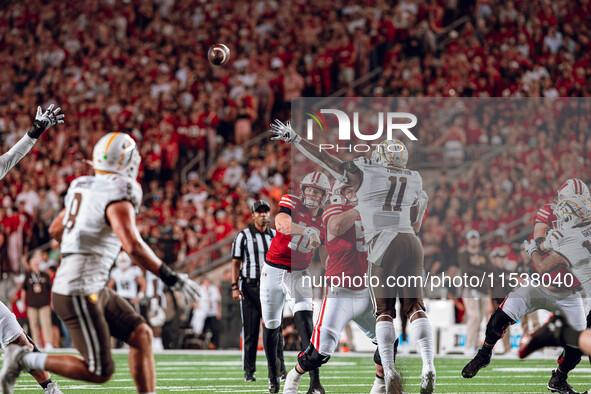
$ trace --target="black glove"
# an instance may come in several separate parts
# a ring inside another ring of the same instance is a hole
[[[31,138],[38,139],[43,133],[47,129],[52,126],[60,123],[64,123],[65,114],[59,114],[61,109],[59,106],[57,109],[53,110],[54,105],[52,103],[43,114],[41,107],[38,106],[36,114],[35,119],[31,128],[29,129],[28,134]]]

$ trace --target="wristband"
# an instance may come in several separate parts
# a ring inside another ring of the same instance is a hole
[[[232,283],[231,286],[232,290],[237,290],[238,288],[238,283],[236,282]]]
[[[144,292],[142,292],[140,291],[137,296],[139,299],[143,299],[145,296]]]
[[[160,278],[167,286],[171,287],[175,285],[178,281],[179,279],[178,274],[174,271],[167,265],[163,262],[159,270],[159,274]]]
[[[546,237],[538,237],[534,240],[536,244],[538,249],[541,251],[541,245],[546,239]]]
[[[37,139],[42,135],[45,130],[44,125],[38,120],[34,120],[32,125],[30,129],[27,131],[28,135],[32,138]]]

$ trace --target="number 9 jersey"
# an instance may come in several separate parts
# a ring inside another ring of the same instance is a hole
[[[75,179],[70,185],[65,200],[65,213],[63,221],[64,228],[60,249],[64,258],[70,255],[93,256],[92,262],[81,259],[61,265],[58,269],[53,289],[56,293],[65,295],[81,291],[88,294],[103,288],[108,279],[109,271],[121,248],[121,242],[111,228],[106,216],[106,208],[113,203],[123,201],[130,201],[134,206],[137,213],[141,204],[143,195],[141,187],[136,181],[116,174],[98,174],[94,176],[86,176]]]
[[[289,236],[278,232],[273,239],[266,256],[266,263],[273,267],[290,270],[302,270],[307,268],[311,262],[313,251],[311,247],[309,238],[301,235]],[[286,194],[281,199],[279,205],[281,212],[289,213],[293,223],[306,227],[312,227],[319,230],[321,242],[324,242],[324,234],[322,220],[322,209],[319,210],[317,216],[313,217],[308,208],[304,206],[300,199],[292,195]]]
[[[360,214],[365,233],[366,243],[370,241],[378,231],[388,228],[394,228],[400,233],[414,233],[410,216],[411,208],[419,196],[422,189],[422,178],[418,172],[406,169],[381,165],[361,156],[353,161],[354,165],[360,169],[363,175],[361,186],[356,193],[359,201],[356,209]]]

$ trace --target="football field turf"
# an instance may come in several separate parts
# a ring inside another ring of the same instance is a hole
[[[268,393],[264,355],[261,351],[257,358],[257,382],[244,383],[241,368],[241,358],[239,352],[214,352],[185,351],[172,353],[165,352],[155,355],[157,375],[157,393]],[[546,386],[552,369],[556,365],[553,359],[535,359],[522,361],[512,358],[493,358],[491,364],[472,379],[463,379],[460,372],[469,359],[462,357],[437,357],[435,361],[437,372],[436,393],[522,393],[527,392],[548,393]],[[375,372],[371,355],[347,355],[333,357],[321,370],[321,378],[327,393],[369,393],[374,380]],[[126,354],[113,354],[117,365],[113,378],[103,386],[74,381],[54,376],[64,393],[127,393],[135,391],[128,367]],[[421,361],[417,356],[400,356],[396,364],[402,375],[408,392],[419,392]],[[591,368],[586,357],[569,376],[569,381],[578,392],[591,388]],[[30,375],[22,373],[15,388],[15,393],[29,393],[42,392]],[[291,352],[285,355],[288,369],[293,366],[296,354]],[[305,393],[308,387],[308,378],[304,377],[300,386],[300,392]]]

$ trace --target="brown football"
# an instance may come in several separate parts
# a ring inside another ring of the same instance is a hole
[[[226,45],[222,44],[214,44],[209,48],[208,53],[208,59],[210,63],[216,66],[222,66],[228,63],[230,56],[230,50]]]

